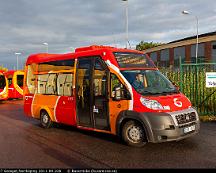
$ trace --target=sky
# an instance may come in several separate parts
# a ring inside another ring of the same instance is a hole
[[[199,34],[216,31],[216,5],[215,0],[128,0],[128,5],[127,2],[120,0],[0,0],[0,64],[10,69],[16,69],[17,63],[17,57],[16,52],[22,53],[18,57],[18,67],[22,68],[28,56],[32,54],[46,52],[47,48],[43,43],[48,43],[48,47],[49,53],[68,53],[74,51],[75,48],[84,46],[95,45],[106,45],[124,48],[126,44],[126,20],[125,9],[128,7],[128,31],[129,39],[132,49],[141,41],[165,43],[191,36],[196,35],[196,15],[199,21]],[[184,15],[180,12],[184,10],[190,11],[190,15]]]

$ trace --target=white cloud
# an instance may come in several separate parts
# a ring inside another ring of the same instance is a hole
[[[48,42],[50,52],[59,53],[70,51],[69,47],[75,47],[86,46],[92,44],[101,44],[124,47],[125,43],[125,3],[120,0],[56,0],[30,0],[9,1],[0,0],[0,63],[9,64],[13,64],[14,51],[23,51],[22,56],[24,60],[29,54],[45,51],[42,42]],[[216,3],[212,0],[180,0],[128,0],[129,20],[129,38],[133,47],[142,40],[146,41],[163,42],[167,42],[193,35],[195,35],[195,22],[194,15],[197,15],[199,19],[199,32],[202,33],[215,31],[216,25]],[[185,16],[181,14],[181,10],[187,10],[191,12],[192,16]]]

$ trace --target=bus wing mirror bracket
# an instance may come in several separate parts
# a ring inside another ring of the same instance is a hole
[[[172,83],[176,89],[177,90],[178,90],[179,92],[180,88],[175,82],[172,82]]]

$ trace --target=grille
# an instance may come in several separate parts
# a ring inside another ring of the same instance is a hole
[[[191,113],[187,113],[176,115],[176,119],[179,125],[187,123],[194,121],[196,121],[196,113],[194,112],[189,112]]]

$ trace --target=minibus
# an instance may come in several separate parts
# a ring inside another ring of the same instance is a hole
[[[112,134],[120,137],[129,145],[137,147],[141,147],[148,142],[156,143],[170,141],[177,141],[194,135],[198,133],[200,128],[200,123],[198,114],[195,108],[191,104],[190,100],[160,72],[148,55],[140,51],[106,46],[92,45],[92,46],[77,48],[74,53],[62,54],[48,54],[44,53],[31,55],[26,59],[24,86],[24,110],[26,115],[40,120],[42,126],[45,128],[51,127],[53,123],[60,123],[70,125],[82,129]]]
[[[19,71],[12,70],[8,71],[1,71],[0,74],[0,100],[16,99],[23,98],[23,85],[24,75],[24,71]]]
[[[24,72],[20,70],[11,70],[9,71],[4,73],[8,81],[8,99],[22,99],[23,97],[23,84],[24,76]]]

